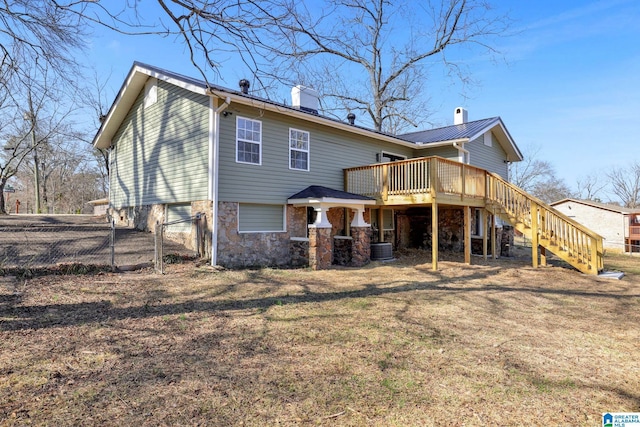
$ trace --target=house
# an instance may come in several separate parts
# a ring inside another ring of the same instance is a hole
[[[546,260],[544,252],[538,258],[538,248],[552,247],[554,230],[541,230],[545,223],[536,219],[548,209],[507,182],[508,163],[522,160],[522,154],[499,117],[469,122],[465,109],[455,109],[453,126],[402,135],[389,135],[357,125],[351,113],[345,122],[318,114],[318,94],[310,88],[295,86],[289,106],[249,94],[249,82],[241,79],[238,90],[206,85],[203,81],[135,62],[93,142],[96,148],[110,148],[110,209],[115,220],[149,230],[164,222],[167,233],[189,244],[203,246],[212,263],[229,267],[303,265],[325,269],[333,263],[363,265],[370,260],[372,243],[389,244],[395,249],[405,247],[431,248],[433,269],[437,269],[438,249],[461,250],[470,263],[472,235],[480,242],[482,255],[486,257],[491,243],[491,255],[496,256],[498,230],[503,222],[540,236],[532,253],[535,265]],[[588,272],[600,271],[598,237],[590,234],[588,250],[574,250],[572,237],[559,251]]]
[[[109,204],[109,200],[106,198],[102,198],[100,199],[92,200],[86,203],[92,206],[92,214],[95,216],[106,216],[108,211]]]
[[[566,198],[550,204],[554,208],[587,227],[595,231],[603,237],[603,246],[608,249],[620,252],[640,252],[640,208],[632,209],[610,204],[601,203],[592,201]]]

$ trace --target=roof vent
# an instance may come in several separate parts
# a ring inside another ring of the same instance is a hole
[[[355,123],[356,115],[354,113],[350,113],[347,115],[347,119],[350,125],[354,125]]]
[[[243,94],[248,94],[250,83],[247,79],[242,79],[239,81],[239,85]]]
[[[455,110],[454,115],[454,125],[458,125],[467,123],[468,119],[468,114],[467,110],[461,107],[457,107]]]
[[[303,111],[310,112],[314,114],[318,114],[319,98],[318,92],[311,88],[300,85],[297,85],[292,88],[291,92],[292,100],[292,106],[299,109]]]

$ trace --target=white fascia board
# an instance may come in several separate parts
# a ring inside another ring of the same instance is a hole
[[[414,149],[421,147],[416,144],[390,135],[379,134],[373,131],[348,124],[335,121],[320,116],[316,116],[304,112],[300,112],[295,110],[255,99],[231,93],[218,90],[211,90],[212,94],[222,98],[230,97],[233,102],[294,117],[336,129],[399,145]]]
[[[333,207],[347,207],[354,206],[375,205],[377,201],[373,200],[347,199],[327,198],[302,198],[300,199],[288,199],[288,204],[295,205],[309,206],[318,205],[330,205]]]
[[[520,161],[524,160],[524,158],[505,126],[500,118],[497,123],[493,125],[488,129],[485,129],[485,133],[488,130],[492,130],[497,127],[499,128],[501,138],[499,138],[499,142],[505,150],[509,156],[511,154],[515,155],[516,159],[507,159],[510,161]],[[508,146],[505,146],[504,141],[508,142]]]
[[[455,139],[437,142],[431,143],[418,143],[414,147],[414,148],[419,149],[425,149],[441,147],[446,146],[453,146],[454,143],[461,143],[463,144],[469,141],[469,138],[457,138],[459,139]]]
[[[94,137],[93,144],[94,148],[109,148],[111,145],[111,139],[126,116],[149,77],[164,81],[181,88],[198,94],[207,95],[206,89],[204,88],[148,68],[137,64],[132,67],[96,136]]]

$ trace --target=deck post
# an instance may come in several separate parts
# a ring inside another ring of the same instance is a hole
[[[389,171],[388,166],[387,164],[383,164],[382,169],[382,200],[385,201],[388,199],[389,181]]]
[[[470,234],[471,230],[471,206],[463,206],[464,214],[464,220],[463,224],[464,228],[463,232],[464,246],[464,259],[465,264],[470,265],[471,263],[471,238]]]
[[[486,262],[487,258],[487,246],[488,241],[487,236],[488,236],[487,225],[487,212],[486,208],[481,210],[482,232],[482,236],[483,254],[483,258]]]
[[[437,272],[438,264],[438,208],[437,201],[434,199],[432,203],[432,269]]]
[[[546,266],[547,264],[547,260],[546,249],[544,246],[540,246],[540,265],[542,266]]]
[[[461,167],[461,200],[464,200],[464,198],[466,194],[466,171],[465,164],[462,164]]]
[[[532,249],[532,266],[536,269],[539,265],[538,253],[539,247],[538,222],[538,208],[537,204],[532,202],[531,205],[531,231],[532,235],[531,239]]]
[[[383,209],[381,205],[380,207],[377,211],[378,229],[378,242],[383,243],[384,241],[384,229],[383,218],[384,220]]]
[[[495,214],[494,212],[491,216],[491,247],[492,259],[496,259],[497,258],[496,251],[496,219]]]

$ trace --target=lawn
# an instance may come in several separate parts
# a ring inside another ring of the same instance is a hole
[[[474,257],[472,267],[454,261],[442,261],[438,272],[431,271],[430,256],[411,251],[392,263],[373,263],[362,269],[223,271],[190,264],[170,265],[163,277],[147,271],[76,276],[43,276],[24,281],[0,279],[0,425],[240,425],[263,426],[317,425],[346,426],[438,426],[535,425],[600,426],[602,412],[640,412],[640,257],[608,256],[606,266],[628,272],[621,281],[587,276],[565,267],[532,268],[518,260],[483,261]]]

